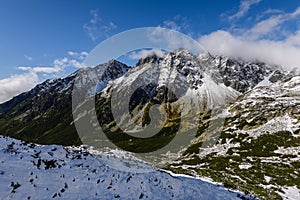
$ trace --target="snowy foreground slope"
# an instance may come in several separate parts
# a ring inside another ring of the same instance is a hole
[[[137,162],[122,160],[105,155],[89,153],[92,151],[84,147],[72,148],[65,148],[61,146],[54,145],[46,146],[39,146],[0,136],[0,199],[88,199],[193,199],[238,199],[245,198],[241,193],[231,192],[220,186],[200,180],[191,178],[178,176],[176,177],[169,174],[153,168],[145,164]],[[112,163],[117,164],[122,165],[124,170],[118,170],[107,165],[107,163]]]

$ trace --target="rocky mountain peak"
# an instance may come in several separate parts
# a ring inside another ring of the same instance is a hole
[[[143,65],[147,63],[151,63],[153,64],[157,62],[161,59],[161,57],[157,55],[154,53],[144,58],[142,58],[137,62],[136,66],[138,66]]]
[[[13,124],[20,120],[24,122],[30,122],[27,128],[23,129],[21,124],[17,126],[12,126],[8,123],[1,125],[0,128],[5,135],[9,135],[21,138],[19,132],[21,131],[24,136],[33,129],[37,130],[35,135],[28,136],[24,139],[36,138],[37,135],[43,135],[49,129],[39,129],[40,124],[44,124],[48,119],[48,125],[53,120],[52,128],[56,135],[65,128],[54,129],[62,118],[58,113],[65,109],[64,117],[69,124],[73,121],[71,113],[72,105],[72,93],[76,79],[76,88],[80,88],[78,95],[84,99],[85,97],[99,92],[104,98],[111,98],[111,90],[121,95],[130,94],[130,90],[137,89],[137,92],[132,93],[131,101],[133,106],[132,111],[134,107],[143,104],[140,108],[150,103],[157,103],[176,102],[180,97],[185,96],[181,100],[186,110],[185,114],[196,108],[199,110],[204,109],[204,104],[209,104],[208,108],[218,105],[226,100],[226,102],[233,100],[242,93],[251,89],[263,82],[275,82],[282,79],[286,75],[279,69],[274,70],[273,66],[264,63],[256,62],[248,62],[237,60],[224,56],[213,56],[209,54],[194,55],[187,50],[182,49],[172,52],[168,52],[161,56],[158,56],[154,54],[142,59],[132,68],[116,60],[111,60],[106,63],[98,65],[93,68],[83,68],[66,77],[56,79],[48,80],[38,85],[30,91],[22,94],[5,103],[0,106],[0,114],[4,121],[8,120]],[[47,137],[40,137],[36,140],[42,143],[50,141]],[[57,139],[56,143],[64,143],[64,140]],[[95,84],[97,88],[92,88]],[[75,140],[70,140],[71,144]]]

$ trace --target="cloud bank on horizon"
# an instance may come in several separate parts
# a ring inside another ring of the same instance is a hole
[[[31,73],[33,72],[19,75],[12,75],[11,77],[4,79],[0,80],[0,103],[2,103],[10,99],[16,95],[28,90],[34,87],[38,82],[38,75],[35,73]]]

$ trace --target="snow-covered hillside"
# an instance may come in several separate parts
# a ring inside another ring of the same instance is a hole
[[[208,148],[202,148],[202,139],[201,135],[193,141],[183,157],[179,159],[179,163],[174,163],[173,168],[180,171],[185,170],[185,173],[196,173],[203,176],[211,177],[213,180],[225,183],[232,188],[236,188],[257,195],[263,199],[291,199],[296,200],[300,199],[300,187],[299,183],[300,165],[300,95],[300,76],[296,76],[270,85],[259,86],[240,96],[236,101],[229,105],[221,115],[226,115],[220,136],[217,143],[213,146]],[[207,130],[203,129],[203,136]],[[209,123],[209,119],[207,121],[203,123]]]
[[[148,165],[102,154],[92,154],[90,150],[86,147],[66,148],[57,145],[41,146],[27,143],[1,136],[0,141],[0,199],[90,199],[240,199],[241,193],[227,191],[224,187],[220,186],[197,179],[179,176],[175,177],[165,172],[155,169]],[[123,165],[124,170],[117,170],[110,165]]]
[[[300,138],[299,89],[300,79],[293,73],[284,72],[280,67],[257,61],[248,62],[223,56],[201,55],[196,56],[183,49],[158,56],[154,55],[140,60],[133,68],[114,60],[92,68],[82,69],[64,78],[47,81],[5,103],[0,105],[0,134],[40,144],[61,144],[65,146],[87,144],[94,145],[96,141],[106,145],[101,138],[94,138],[98,130],[87,126],[80,127],[84,134],[77,132],[78,124],[100,124],[110,142],[122,149],[132,152],[147,153],[160,150],[172,141],[174,137],[180,135],[187,141],[185,145],[173,145],[171,154],[168,148],[158,156],[159,161],[163,160],[164,168],[174,172],[210,178],[229,187],[250,193],[263,199],[280,199],[279,194],[289,196],[290,191],[295,191],[295,184],[299,189],[299,150]],[[28,144],[19,145],[18,140],[14,146],[11,139],[3,139],[2,145],[1,158],[1,198],[51,197],[74,198],[135,198],[164,199],[176,198],[183,199],[216,198],[222,199],[235,198],[238,194],[232,194],[219,187],[198,180],[179,177],[175,178],[150,166],[137,162],[107,157],[96,152],[97,156],[83,149],[65,148],[57,146],[37,146],[30,148]],[[210,127],[214,127],[211,120],[220,118],[224,121],[219,124],[224,125],[220,136],[214,137]],[[209,138],[216,138],[217,144],[203,150],[203,142]],[[185,138],[191,132],[196,133],[196,138]],[[141,169],[149,173],[137,173]],[[173,152],[176,157],[173,164]],[[226,107],[225,112],[218,112]],[[95,111],[97,116],[90,116]],[[96,97],[90,96],[96,92]],[[125,167],[129,162],[131,167]],[[116,164],[122,167],[116,169]]]

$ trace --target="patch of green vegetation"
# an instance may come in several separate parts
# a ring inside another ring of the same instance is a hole
[[[78,145],[82,144],[76,130],[75,126],[71,124],[73,120],[71,102],[71,96],[62,98],[62,94],[58,94],[55,99],[48,98],[49,95],[42,96],[40,101],[33,105],[33,100],[27,99],[16,104],[11,110],[7,109],[5,114],[0,120],[0,133],[3,135],[30,142],[42,144]],[[23,112],[28,112],[27,114],[21,117],[16,117],[25,113]]]
[[[194,165],[201,164],[201,159],[197,156],[193,156],[191,159],[185,160],[182,161],[182,164],[187,165]]]
[[[183,154],[184,155],[193,154],[197,154],[199,153],[199,149],[202,145],[204,143],[200,142],[198,143],[197,143],[190,145],[187,149]]]
[[[264,102],[268,101],[269,102],[275,101],[276,99],[272,97],[268,97],[264,96],[266,97],[260,97],[259,99],[263,100]]]
[[[238,189],[261,199],[281,199],[277,192],[279,191],[281,186],[296,186],[300,189],[300,180],[299,176],[300,172],[300,162],[291,160],[291,158],[295,158],[295,155],[283,155],[273,152],[280,147],[295,147],[300,146],[300,138],[294,137],[289,131],[280,131],[275,133],[262,135],[257,138],[252,138],[247,134],[236,134],[235,132],[223,131],[220,136],[221,144],[226,140],[231,140],[231,143],[240,142],[240,146],[236,147],[230,148],[225,156],[217,156],[217,153],[212,153],[200,159],[197,153],[202,143],[192,145],[187,149],[181,162],[173,165],[168,166],[172,171],[176,172],[180,171],[189,174],[197,173],[198,175],[212,178],[214,181],[222,183],[227,187],[233,189]],[[289,162],[264,162],[264,159],[270,159],[273,157],[279,159],[285,159]],[[240,168],[240,165],[245,165],[249,165],[248,169]],[[180,169],[180,165],[191,166],[184,169]],[[265,176],[271,177],[270,182],[266,182]],[[265,185],[275,185],[267,189],[262,186]],[[251,139],[250,143],[242,141],[246,138]],[[205,165],[198,165],[205,162]]]
[[[196,137],[201,136],[209,126],[209,123],[204,123],[200,124],[197,130],[197,132]]]
[[[145,153],[154,151],[159,149],[165,146],[172,141],[178,132],[181,122],[180,113],[169,104],[166,104],[167,121],[162,127],[160,131],[155,135],[151,137],[147,138],[142,138],[134,137],[130,135],[125,133],[117,126],[114,118],[112,114],[111,107],[110,99],[106,99],[99,96],[96,102],[96,111],[98,118],[101,127],[107,127],[103,129],[103,130],[107,137],[116,145],[122,149],[128,151],[141,153]],[[142,124],[148,124],[149,122],[148,111],[149,113],[149,107],[152,104],[147,104],[148,108],[144,110],[145,112],[142,119]],[[168,125],[171,124],[171,126]]]

